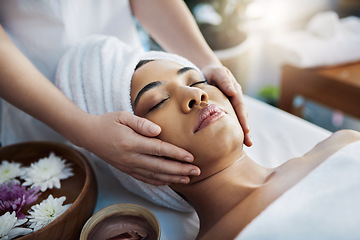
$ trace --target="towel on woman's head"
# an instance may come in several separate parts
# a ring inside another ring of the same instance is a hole
[[[123,43],[116,38],[110,36],[96,35],[69,49],[61,59],[58,66],[56,77],[56,85],[63,93],[85,111],[97,115],[103,114],[107,112],[126,111],[133,113],[131,105],[130,93],[131,79],[136,66],[140,60],[161,59],[173,60],[183,66],[192,67],[200,71],[196,66],[186,59],[177,55],[156,51],[147,52],[142,49],[133,49]],[[191,206],[168,186],[155,186],[139,181],[109,165],[122,185],[130,191],[159,205],[168,207],[180,211],[187,212],[194,211]]]

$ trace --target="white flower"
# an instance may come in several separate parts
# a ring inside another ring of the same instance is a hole
[[[48,198],[44,200],[39,204],[33,205],[29,211],[30,216],[28,217],[31,224],[29,227],[34,229],[34,231],[36,231],[41,228],[45,226],[54,220],[67,210],[70,206],[72,204],[63,205],[65,206],[62,205],[66,198],[65,196],[59,198],[55,198],[50,194]]]
[[[72,170],[69,163],[65,163],[65,161],[51,152],[49,156],[38,160],[36,163],[32,163],[28,169],[25,176],[21,177],[26,181],[22,184],[25,186],[30,186],[30,184],[32,188],[39,186],[41,191],[44,192],[49,188],[51,189],[55,187],[60,188],[61,187],[60,180],[68,178],[69,176],[73,176]]]
[[[1,162],[0,169],[0,184],[2,184],[4,182],[8,182],[15,179],[17,177],[21,176],[24,172],[24,168],[22,168],[20,163],[10,162],[4,160]]]
[[[10,213],[6,212],[4,215],[0,216],[0,240],[11,239],[15,238],[15,237],[28,234],[32,232],[32,230],[27,228],[17,227],[23,224],[28,220],[26,219],[17,219],[15,212]]]

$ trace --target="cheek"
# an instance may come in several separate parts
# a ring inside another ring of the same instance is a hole
[[[175,111],[168,109],[162,109],[151,116],[147,119],[157,124],[161,127],[161,133],[156,137],[159,139],[185,149],[188,150],[187,144],[189,140],[188,127],[189,126],[186,121],[186,119]]]
[[[227,97],[218,89],[217,88],[215,89],[210,89],[212,90],[208,91],[209,101],[219,105],[220,106],[231,116],[237,119],[237,117],[234,109],[231,103]]]

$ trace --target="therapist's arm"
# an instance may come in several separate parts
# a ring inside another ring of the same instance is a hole
[[[193,165],[172,161],[166,161],[159,155],[189,162],[193,161],[193,156],[186,151],[151,137],[158,135],[160,131],[159,127],[145,119],[138,118],[132,114],[125,112],[109,113],[99,116],[88,114],[71,101],[46,78],[21,52],[13,43],[0,24],[0,97],[46,124],[61,134],[74,144],[83,147],[124,172],[129,174],[138,179],[156,185],[189,181],[188,175],[195,175],[199,173],[199,169]],[[192,169],[196,172],[191,174]]]
[[[203,37],[197,25],[195,20],[183,0],[168,0],[164,1],[158,0],[130,0],[133,13],[143,27],[161,46],[165,50],[185,57],[197,65],[203,72],[208,82],[217,86],[228,96],[236,112],[245,135],[244,142],[248,147],[252,145],[249,132],[249,126],[246,108],[244,104],[241,86],[238,83],[230,71],[225,67],[221,63],[210,48]]]

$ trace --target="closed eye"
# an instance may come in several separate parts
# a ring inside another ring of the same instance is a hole
[[[149,113],[154,110],[158,108],[164,104],[169,98],[169,97],[162,100],[158,103],[149,109],[147,113]],[[207,85],[207,83],[204,79],[203,81],[199,81],[191,84],[188,86],[190,87],[197,86],[195,85],[206,83]]]
[[[169,97],[162,100],[154,106],[149,109],[148,113],[158,108],[163,104],[169,99],[169,98]]]
[[[201,81],[190,84],[189,87],[192,87],[199,84],[206,83],[207,83],[205,80],[203,81]]]

